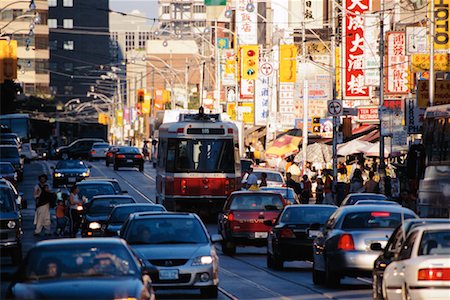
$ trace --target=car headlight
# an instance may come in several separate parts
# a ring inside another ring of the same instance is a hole
[[[54,177],[58,178],[63,177],[64,177],[64,174],[57,172],[55,174],[54,172]]]
[[[56,152],[59,153],[60,151],[60,149],[56,149]]]
[[[12,229],[16,227],[16,222],[12,220],[10,220],[7,224],[8,228]]]
[[[89,225],[89,229],[96,230],[100,229],[101,227],[101,225],[97,222],[91,222]]]
[[[212,263],[213,261],[213,260],[212,256],[200,256],[195,258],[192,264],[193,266],[202,265],[208,265]]]
[[[80,175],[83,177],[89,177],[90,173],[88,172],[84,172]]]

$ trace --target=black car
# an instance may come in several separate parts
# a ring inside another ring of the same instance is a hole
[[[92,237],[101,235],[101,230],[102,226],[107,220],[110,214],[114,207],[118,205],[125,204],[136,203],[136,201],[133,197],[125,195],[104,195],[102,196],[96,196],[91,199],[85,206],[83,219],[82,220],[81,233],[83,237]]]
[[[23,180],[23,161],[21,158],[17,147],[12,145],[0,145],[0,161],[6,162],[10,162],[13,166],[15,169],[17,173],[17,179],[19,182]]]
[[[383,250],[382,254],[374,261],[372,288],[373,286],[373,299],[379,300],[380,299],[384,299],[382,291],[382,287],[383,275],[384,271],[389,264],[394,260],[395,255],[399,253],[404,240],[408,235],[411,230],[419,226],[430,224],[445,223],[450,223],[450,219],[411,219],[405,220],[403,224],[397,227],[392,234]],[[372,246],[376,250],[381,250],[381,244]]]
[[[1,255],[10,255],[13,262],[13,264],[19,264],[22,259],[22,220],[19,206],[16,202],[16,198],[12,189],[6,185],[1,184],[0,187],[0,243]]]
[[[144,169],[144,159],[142,154],[138,148],[134,147],[120,147],[114,156],[114,170],[118,170],[120,166],[121,167],[137,167],[141,173]]]
[[[109,182],[113,185],[115,190],[116,190],[117,194],[125,194],[129,192],[127,191],[122,189],[117,179],[111,178],[93,178],[91,177],[86,180],[89,182],[93,182],[98,181]]]
[[[26,258],[17,271],[7,291],[6,298],[11,299],[138,299],[154,299],[154,294],[148,270],[141,265],[128,246],[123,240],[108,238],[100,239],[62,239],[42,241],[36,244],[28,253]]]
[[[84,181],[77,183],[77,186],[79,190],[79,198],[86,197],[89,202],[94,196],[105,195],[114,195],[118,194],[112,183],[111,183],[107,181],[102,181],[98,180],[100,181]]]
[[[78,139],[73,142],[67,146],[63,146],[56,149],[56,157],[59,159],[66,159],[73,158],[77,159],[82,158],[88,159],[90,154],[91,149],[93,144],[99,142],[104,142],[104,140],[96,138],[84,138],[82,139]]]
[[[55,167],[51,167],[53,170],[53,176],[52,174],[53,182],[53,187],[55,188],[61,185],[72,185],[90,176],[90,168],[83,161],[77,160],[62,160],[57,163]]]
[[[128,204],[118,205],[114,207],[106,222],[102,226],[102,236],[106,236],[109,237],[118,235],[118,232],[130,214],[138,212],[163,212],[167,210],[163,206],[158,204],[143,203],[137,204]]]
[[[273,226],[268,236],[267,251],[267,267],[275,269],[282,269],[284,261],[307,260],[312,261],[313,257],[313,241],[329,217],[338,207],[331,205],[290,205],[285,207],[275,222],[267,220],[263,223]]]
[[[114,163],[114,157],[115,153],[119,150],[119,146],[110,146],[107,151],[106,154],[105,159],[105,163],[108,168],[110,164]]]

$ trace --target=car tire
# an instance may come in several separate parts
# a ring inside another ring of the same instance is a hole
[[[271,269],[278,270],[284,269],[283,268],[283,260],[280,259],[276,257],[269,253],[267,253],[267,267]]]
[[[119,169],[119,167],[115,164],[114,163],[113,169],[116,171],[120,170]]]
[[[19,265],[22,261],[22,245],[20,244],[16,249],[12,250],[11,255],[11,259],[13,264],[15,265]]]
[[[70,157],[69,156],[67,153],[63,153],[62,155],[62,159],[65,160],[66,160]]]
[[[139,171],[142,172],[144,171],[144,164],[140,164],[142,165],[139,165]]]
[[[230,256],[234,256],[236,253],[236,246],[231,242],[224,239],[222,242],[222,251],[225,255]]]
[[[312,272],[312,277],[313,283],[317,285],[321,285],[324,284],[325,280],[325,277],[324,272],[317,270],[316,271],[315,264],[313,261]]]
[[[201,294],[204,298],[211,299],[216,299],[218,296],[218,287],[216,286],[211,286],[207,287],[201,288]]]
[[[332,272],[330,267],[328,263],[326,263],[325,272],[325,285],[332,288],[337,287],[340,283],[340,276]]]

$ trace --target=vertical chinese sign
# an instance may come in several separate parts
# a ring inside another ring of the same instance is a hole
[[[344,3],[345,4],[344,9],[347,11],[343,28],[343,39],[345,59],[344,66],[345,66],[344,75],[345,89],[344,94],[344,98],[367,98],[370,96],[369,89],[365,84],[365,76],[363,66],[365,42],[364,31],[364,19],[363,14],[371,9],[370,8],[371,0],[345,0]]]
[[[395,94],[407,94],[409,91],[408,76],[409,78],[408,69],[409,65],[408,62],[408,58],[406,55],[406,39],[405,32],[387,32],[387,56],[386,60],[387,76],[386,80],[387,84],[386,89],[386,93]]]
[[[255,125],[260,126],[265,126],[267,122],[267,119],[269,115],[269,79],[270,77],[260,73],[259,77],[256,81],[255,106]]]
[[[253,45],[258,44],[257,35],[257,20],[258,2],[251,0],[237,0],[236,13],[236,32],[239,39],[238,43],[241,45]],[[251,3],[254,5],[254,10],[251,12],[247,11],[246,6]]]

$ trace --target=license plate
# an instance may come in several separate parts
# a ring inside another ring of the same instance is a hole
[[[72,183],[76,182],[76,178],[74,177],[70,177],[69,179],[68,177],[68,182]]]
[[[179,270],[159,270],[159,279],[162,280],[177,280],[179,276],[178,271]]]
[[[255,238],[266,238],[268,237],[268,233],[266,232],[255,232]]]
[[[127,161],[128,163],[132,163],[134,161],[132,159],[128,159]]]
[[[310,230],[309,233],[309,237],[314,238],[318,236],[320,232],[321,231],[315,230]]]

